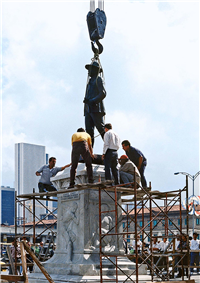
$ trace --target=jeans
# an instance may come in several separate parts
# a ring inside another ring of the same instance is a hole
[[[190,255],[190,265],[193,266],[194,266],[194,263],[196,263],[196,266],[199,266],[199,252],[191,252]],[[193,267],[192,268],[191,266],[190,271],[193,272]],[[199,268],[197,268],[197,272],[199,272]]]
[[[105,133],[104,126],[103,117],[102,113],[94,112],[90,113],[86,113],[85,118],[85,122],[86,132],[91,136],[92,142],[92,148],[94,144],[94,128],[96,127],[98,131],[101,135],[102,139],[103,139]]]
[[[93,176],[92,163],[92,159],[89,150],[88,145],[86,141],[82,141],[78,142],[75,142],[73,143],[71,160],[72,160],[72,164],[70,172],[70,185],[74,185],[75,184],[74,179],[75,181],[76,169],[77,168],[80,155],[82,155],[83,158],[85,162],[87,169],[88,182],[91,183],[93,183]]]
[[[120,179],[121,179],[123,184],[124,184],[128,183],[133,182],[134,176],[132,174],[122,171],[118,172],[120,173]],[[127,187],[129,187],[132,185],[127,185]]]
[[[147,187],[147,183],[145,178],[144,173],[146,166],[147,165],[142,165],[139,171],[141,176],[141,179],[142,187],[145,187],[143,188]]]
[[[57,191],[57,189],[52,185],[48,184],[44,184],[39,182],[38,185],[39,191],[40,193],[48,191]]]
[[[115,185],[119,184],[118,170],[117,167],[118,159],[118,155],[116,150],[108,149],[104,157],[105,171],[105,180],[112,180],[111,174],[111,170],[115,181]]]

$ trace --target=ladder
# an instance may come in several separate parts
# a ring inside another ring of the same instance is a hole
[[[43,246],[40,251],[38,258],[38,260],[43,262],[44,261],[48,260],[51,256],[50,255],[50,251],[51,247],[53,249],[54,242],[53,241],[53,232],[49,232],[47,236],[46,240]]]

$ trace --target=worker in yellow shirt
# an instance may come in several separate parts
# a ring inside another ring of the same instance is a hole
[[[76,133],[75,132],[72,136],[72,151],[71,160],[72,164],[70,172],[70,184],[68,188],[73,188],[75,183],[76,167],[77,169],[79,159],[81,155],[85,162],[87,169],[88,182],[93,184],[93,177],[92,162],[92,158],[94,158],[91,138],[89,134],[85,132],[84,128],[79,128]]]

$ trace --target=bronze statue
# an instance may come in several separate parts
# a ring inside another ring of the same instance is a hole
[[[86,89],[85,97],[83,102],[85,103],[84,109],[85,123],[86,132],[91,136],[92,140],[92,147],[94,144],[94,127],[96,127],[102,138],[102,140],[105,132],[104,129],[104,122],[105,110],[103,102],[103,100],[106,96],[106,92],[104,87],[102,77],[101,79],[100,72],[101,74],[102,70],[100,67],[98,62],[94,61],[89,65],[84,66],[88,70],[89,80]]]

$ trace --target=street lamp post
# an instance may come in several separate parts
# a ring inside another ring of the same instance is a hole
[[[188,173],[184,172],[177,172],[173,174],[175,175],[182,174],[187,176],[192,180],[193,184],[193,196],[194,194],[194,182],[196,178],[197,178],[200,173],[200,171],[199,171],[194,175],[192,175]],[[194,213],[193,215],[193,234],[194,232]]]

